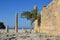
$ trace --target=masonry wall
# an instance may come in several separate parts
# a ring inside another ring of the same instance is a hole
[[[43,9],[41,13],[41,20],[40,33],[41,31],[50,35],[60,35],[60,0],[53,0],[47,7],[43,7]]]

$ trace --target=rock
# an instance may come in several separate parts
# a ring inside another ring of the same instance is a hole
[[[51,39],[46,39],[49,40]]]
[[[26,30],[22,31],[25,33],[28,33],[28,31]]]

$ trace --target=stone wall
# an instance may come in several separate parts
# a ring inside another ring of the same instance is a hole
[[[44,7],[43,8],[42,12],[41,13],[41,22],[40,31],[41,31],[48,34],[55,35],[60,35],[60,0],[53,0],[48,6]]]

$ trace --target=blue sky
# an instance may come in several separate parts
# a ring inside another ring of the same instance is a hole
[[[43,6],[46,5],[47,5],[52,1],[50,0],[0,0],[0,22],[4,22],[5,26],[7,25],[11,28],[13,28],[15,24],[15,15],[17,11],[19,15],[18,16],[19,19],[18,20],[19,25],[18,23],[19,27],[19,28],[24,27],[25,28],[30,26],[30,21],[24,18],[25,19],[21,18],[21,13],[24,11],[29,11],[33,9],[35,5],[38,6],[38,12],[40,12],[41,11]]]

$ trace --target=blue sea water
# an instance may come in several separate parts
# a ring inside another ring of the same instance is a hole
[[[31,29],[29,28],[17,28],[20,29]],[[15,29],[13,28],[8,28],[11,29]],[[32,27],[32,29],[33,29],[33,28]]]

